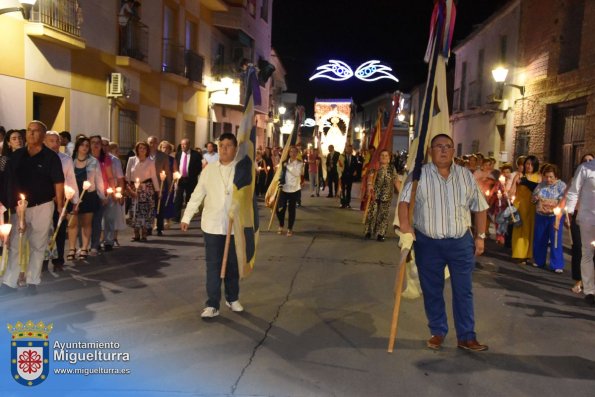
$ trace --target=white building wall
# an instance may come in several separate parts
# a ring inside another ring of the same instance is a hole
[[[87,135],[94,135],[98,134],[107,137],[109,132],[108,127],[108,98],[94,95],[74,90],[71,90],[70,111],[70,130],[73,136],[80,133]]]
[[[6,130],[26,128],[27,123],[25,110],[26,90],[26,83],[24,79],[16,78],[3,75],[0,75],[0,125],[4,126]]]
[[[152,107],[141,105],[139,108],[138,120],[139,134],[138,140],[146,140],[149,136],[154,135],[160,136],[161,121],[160,118],[160,109]]]

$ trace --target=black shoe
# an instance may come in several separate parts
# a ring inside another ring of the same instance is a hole
[[[587,294],[589,295],[586,295],[585,300],[588,304],[594,305],[595,303],[595,295],[591,294]]]
[[[44,260],[42,263],[42,272],[47,272],[48,270],[48,266],[49,260]]]
[[[385,237],[381,235],[378,235],[377,237],[377,241],[381,242],[385,241]]]
[[[152,234],[152,229],[148,229],[147,231],[146,229],[146,234],[147,236],[151,236]]]
[[[109,244],[104,244],[104,250],[107,251],[111,251],[113,248],[113,246]]]
[[[25,290],[25,294],[31,296],[31,295],[35,295],[38,293],[37,288],[37,286],[32,284],[28,284]]]
[[[157,234],[157,236],[163,236],[163,232],[162,231],[158,231]]]
[[[371,233],[366,233],[364,237],[366,239],[370,239],[371,237]]]
[[[54,272],[59,272],[64,271],[64,269],[63,264],[54,264]]]

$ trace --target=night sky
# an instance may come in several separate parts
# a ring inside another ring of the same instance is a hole
[[[314,98],[352,98],[360,104],[378,95],[398,89],[405,92],[426,79],[427,67],[423,60],[428,39],[430,18],[433,8],[433,0],[369,0],[365,1],[351,0],[274,0],[273,8],[272,44],[287,71],[286,79],[289,92],[298,92],[298,103],[306,106],[307,113],[311,112]],[[308,80],[318,66],[327,62],[330,58],[344,61],[354,70],[366,60],[377,59],[390,66],[400,83],[385,79],[368,83],[352,78],[346,81],[336,82],[324,79]],[[459,0],[453,46],[468,35],[476,25],[481,23],[509,0]]]

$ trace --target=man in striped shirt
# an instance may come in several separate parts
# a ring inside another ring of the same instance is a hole
[[[408,213],[411,198],[412,182],[410,177],[406,182],[398,206],[398,213],[402,233],[410,233],[415,235],[414,247],[421,285],[424,297],[424,306],[432,337],[427,341],[427,346],[432,349],[440,349],[448,330],[443,292],[444,286],[444,269],[448,265],[451,276],[454,318],[459,348],[471,351],[482,351],[488,348],[477,341],[475,331],[472,288],[472,272],[475,266],[475,256],[483,254],[484,248],[487,203],[471,173],[466,169],[453,163],[454,151],[454,142],[447,134],[440,134],[433,138],[430,145],[432,161],[422,167],[421,176],[416,190],[413,225],[410,224]],[[470,211],[474,212],[477,233],[474,239],[470,230],[471,224],[471,216]]]

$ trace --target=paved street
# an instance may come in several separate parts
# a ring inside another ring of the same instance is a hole
[[[478,339],[491,347],[488,352],[471,354],[457,349],[453,325],[441,352],[425,349],[425,340],[429,337],[421,299],[403,300],[398,337],[394,354],[386,353],[398,253],[394,234],[383,243],[362,240],[361,211],[339,209],[337,200],[303,194],[303,207],[298,210],[294,236],[290,238],[268,231],[261,232],[255,273],[241,284],[240,298],[247,311],[237,315],[223,306],[220,317],[206,322],[199,318],[205,299],[204,247],[197,221],[188,234],[169,229],[164,237],[152,237],[148,243],[129,243],[129,232],[120,237],[124,247],[77,264],[55,278],[47,272],[36,296],[26,296],[21,292],[0,299],[0,311],[3,323],[29,320],[54,322],[51,341],[116,341],[121,351],[130,353],[130,362],[116,365],[131,367],[131,375],[50,375],[42,385],[27,389],[10,380],[7,357],[8,333],[3,335],[0,383],[4,396],[36,395],[173,396],[385,396],[408,395],[431,396],[592,396],[595,389],[595,310],[570,291],[572,284],[568,267],[563,275],[511,264],[506,253],[489,242],[487,255],[478,259],[474,280]],[[261,224],[268,224],[269,210],[261,210]]]

